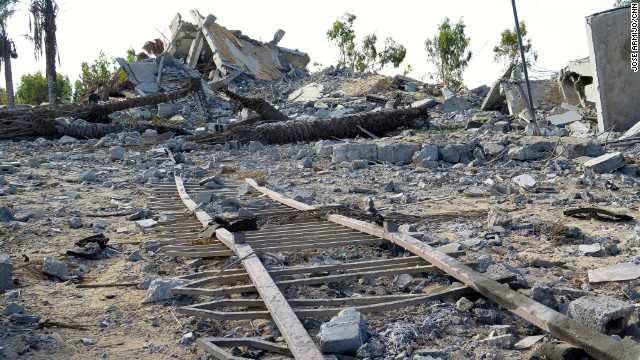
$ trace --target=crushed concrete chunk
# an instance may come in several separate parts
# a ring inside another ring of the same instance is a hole
[[[626,329],[629,318],[634,310],[634,305],[608,296],[595,297],[585,296],[570,303],[567,315],[572,318],[593,329],[608,335],[622,335]]]
[[[322,324],[319,335],[320,339],[320,347],[322,352],[327,353],[341,354],[348,353],[355,353],[361,345],[362,345],[368,340],[367,325],[367,320],[360,312],[353,308],[348,308],[343,310],[336,316],[332,318],[329,322]]]
[[[583,164],[585,169],[589,169],[598,174],[609,173],[614,171],[622,167],[627,163],[620,152],[615,152],[600,156],[594,159],[588,161]]]

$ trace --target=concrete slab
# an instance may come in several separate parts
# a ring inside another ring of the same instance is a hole
[[[564,125],[579,121],[583,119],[583,115],[577,111],[568,111],[561,114],[549,116],[548,115],[547,119],[551,124],[556,125]]]
[[[625,281],[633,280],[639,278],[640,278],[640,266],[632,263],[621,263],[616,265],[599,268],[593,270],[589,270],[588,275],[590,283],[606,282]]]
[[[614,125],[614,131],[622,132],[629,129],[640,120],[640,101],[636,98],[640,92],[640,72],[633,72],[631,68],[631,33],[629,29],[630,7],[623,7],[592,15],[586,18],[587,37],[593,74],[593,86],[600,91],[595,100],[597,112],[599,131],[605,131]]]

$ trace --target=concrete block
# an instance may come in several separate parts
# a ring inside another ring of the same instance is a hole
[[[322,140],[315,143],[314,148],[316,152],[316,155],[320,157],[325,158],[331,157],[333,153],[333,148],[335,144],[335,141],[327,140]]]
[[[169,118],[181,112],[182,106],[183,105],[178,104],[168,103],[162,103],[157,105],[158,112],[158,116],[162,118]]]
[[[526,189],[531,189],[535,187],[537,183],[536,181],[531,175],[527,174],[523,174],[515,177],[511,180],[514,184]]]
[[[420,152],[416,153],[413,158],[413,162],[415,163],[419,163],[426,160],[427,161],[437,161],[438,159],[439,154],[439,150],[437,146],[431,145],[425,145]]]
[[[572,318],[593,329],[601,332],[607,335],[620,335],[624,334],[630,316],[634,310],[634,305],[611,297],[605,296],[597,297],[585,296],[570,303],[567,315]]]
[[[473,104],[467,100],[453,96],[445,101],[444,103],[438,106],[440,110],[446,113],[467,110],[471,108]]]
[[[384,161],[392,163],[408,164],[412,162],[414,155],[420,148],[420,144],[397,144],[395,145],[379,145],[377,157],[379,161]]]
[[[2,293],[6,290],[11,288],[13,284],[12,276],[13,272],[13,266],[12,261],[9,255],[4,253],[0,252],[0,293]]]
[[[377,159],[378,147],[374,144],[340,144],[333,147],[332,163],[340,163],[345,161],[349,162],[355,160],[373,160]]]
[[[170,279],[166,280],[162,279],[156,279],[151,282],[148,289],[149,301],[158,301],[162,299],[166,299],[172,297],[171,288],[177,287],[185,285],[187,281],[176,279]]]
[[[329,322],[322,324],[319,335],[320,339],[320,347],[322,352],[327,353],[341,354],[348,353],[355,353],[361,345],[362,345],[368,340],[367,325],[367,320],[360,312],[353,308],[348,308],[343,310],[336,316],[332,318]]]
[[[547,119],[551,124],[556,125],[563,125],[570,124],[574,122],[582,120],[584,116],[580,112],[576,111],[568,111],[561,114],[553,115],[547,117]]]
[[[43,272],[50,275],[57,277],[61,279],[65,279],[69,274],[66,263],[62,261],[59,261],[50,256],[46,256],[43,261]]]
[[[585,169],[590,169],[596,173],[600,174],[613,172],[627,164],[620,152],[615,152],[600,156],[594,159],[588,161],[583,164]]]
[[[594,14],[586,18],[587,38],[593,75],[593,87],[600,91],[595,100],[597,112],[599,131],[603,132],[613,126],[615,131],[622,132],[628,130],[640,120],[640,102],[637,98],[640,91],[640,72],[631,71],[631,33],[629,29],[631,11],[629,7],[622,7],[600,13]]]

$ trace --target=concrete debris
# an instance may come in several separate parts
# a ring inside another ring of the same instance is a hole
[[[194,8],[190,13],[195,23],[190,23],[184,20],[180,14],[175,15],[170,27],[172,35],[167,46],[167,53],[176,58],[186,58],[186,63],[192,70],[199,63],[214,63],[216,67],[216,77],[223,77],[236,70],[241,70],[261,80],[268,80],[281,79],[292,70],[306,67],[310,60],[309,56],[302,52],[277,46],[277,44],[284,34],[283,30],[278,30],[272,41],[265,43],[250,38],[236,30],[229,30],[218,24],[215,16],[211,15],[204,17]]]
[[[527,174],[523,174],[515,177],[512,180],[513,183],[523,188],[528,190],[532,189],[536,186],[537,182],[531,175]]]
[[[367,324],[367,320],[360,312],[353,308],[348,308],[341,310],[339,314],[326,323],[322,324],[319,335],[321,351],[325,353],[337,354],[356,353],[361,346],[368,340]]]
[[[588,274],[589,282],[592,283],[634,280],[640,278],[640,266],[633,263],[620,263],[615,265],[600,268],[592,270],[589,270]]]
[[[584,163],[583,166],[585,169],[589,169],[598,174],[610,173],[624,166],[626,162],[621,152],[616,152],[612,153],[606,154],[590,160]]]
[[[43,263],[43,272],[46,274],[51,275],[63,280],[67,278],[70,274],[67,268],[67,264],[65,262],[57,260],[50,256],[45,256]]]
[[[149,301],[153,302],[171,298],[172,297],[171,290],[176,287],[182,286],[186,284],[185,280],[171,279],[167,280],[161,279],[154,279],[149,285],[148,291],[148,295]]]
[[[577,111],[568,111],[561,114],[548,116],[547,121],[554,125],[567,125],[572,123],[583,119],[583,115]]]
[[[591,328],[608,335],[623,335],[627,327],[628,320],[634,310],[633,304],[627,303],[608,296],[593,297],[589,296],[585,296],[570,303],[567,315],[576,320]]]

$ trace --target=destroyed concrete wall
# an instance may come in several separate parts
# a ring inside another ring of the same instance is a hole
[[[615,125],[614,131],[625,131],[629,129],[640,120],[640,102],[637,97],[640,92],[640,73],[634,73],[630,68],[631,54],[630,7],[624,7],[592,15],[586,18],[587,35],[593,76],[593,87],[599,91],[595,99],[599,131],[605,131]]]
[[[587,58],[571,61],[558,75],[557,80],[559,88],[566,102],[572,105],[584,107],[595,106],[595,99],[598,95],[598,91],[593,84],[593,71],[590,60],[587,56]]]
[[[310,61],[308,54],[295,50],[278,47],[277,44],[285,34],[282,29],[276,32],[272,41],[267,44],[250,38],[238,31],[229,30],[216,22],[216,16],[209,15],[205,18],[195,9],[190,12],[197,24],[193,24],[183,20],[180,14],[176,15],[171,24],[172,38],[167,46],[167,52],[177,58],[183,58],[188,66],[193,69],[200,62],[209,63],[213,62],[216,66],[216,77],[222,77],[235,70],[241,70],[263,80],[271,80],[285,78],[285,73],[297,68],[304,68]]]

